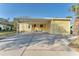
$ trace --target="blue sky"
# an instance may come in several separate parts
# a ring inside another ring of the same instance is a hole
[[[10,4],[12,3],[8,4],[0,4],[0,17],[3,18],[10,18],[10,20],[13,20],[14,17],[21,16],[28,16],[36,18],[42,17],[40,18],[45,17],[58,17],[65,18],[67,16],[72,16],[73,18],[71,22],[72,23],[73,23],[75,14],[74,13],[69,11],[69,9],[72,5],[73,4],[64,3],[66,4],[61,3],[63,4],[54,3],[48,4],[43,4],[45,3],[41,4],[40,3],[38,4],[32,4],[34,3],[30,4],[24,3],[26,4],[21,3],[17,4],[19,3],[15,4]]]

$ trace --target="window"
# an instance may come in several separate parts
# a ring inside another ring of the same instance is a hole
[[[34,27],[36,27],[36,24],[34,24]]]
[[[43,27],[43,24],[41,24],[40,27]]]
[[[28,25],[28,28],[30,28],[30,25]]]

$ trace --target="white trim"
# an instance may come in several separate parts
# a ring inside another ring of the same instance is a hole
[[[72,19],[70,18],[51,18],[54,19]]]

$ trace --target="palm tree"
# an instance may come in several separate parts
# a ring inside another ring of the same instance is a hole
[[[73,4],[70,9],[70,11],[73,11],[78,18],[79,16],[79,4]]]

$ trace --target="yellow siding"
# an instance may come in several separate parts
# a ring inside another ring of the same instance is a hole
[[[57,21],[58,20],[54,21],[56,20],[53,21],[52,19],[51,24],[50,33],[53,34],[70,34],[70,21],[63,21],[65,20]]]
[[[30,24],[30,28],[28,28],[29,24],[25,23],[19,23],[19,32],[24,32],[31,31],[31,26]]]
[[[28,32],[35,31],[35,27],[34,29],[33,25],[36,24],[36,26],[38,29],[39,31],[40,29],[51,34],[70,34],[70,21],[68,20],[63,20],[65,19],[61,20],[62,19],[53,20],[53,19],[49,21],[41,21],[43,20],[39,21],[34,21],[26,22],[28,21],[24,22],[19,22],[18,25],[18,31],[21,32]],[[43,26],[41,29],[40,24],[43,24],[44,28]],[[30,28],[27,27],[30,25]],[[16,27],[16,26],[15,25],[15,27]]]
[[[18,24],[19,30],[18,28],[19,32],[26,32],[35,31],[37,27],[39,31],[40,30],[43,30],[41,31],[49,32],[49,24],[48,26],[49,22],[22,22],[24,23],[20,23]],[[36,24],[36,28],[33,27],[34,24]],[[40,27],[41,24],[43,24],[43,27]],[[30,25],[30,28],[27,27]]]

